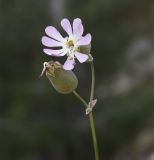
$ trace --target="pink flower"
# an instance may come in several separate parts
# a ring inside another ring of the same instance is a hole
[[[73,24],[73,26],[71,26],[70,22],[68,19],[64,18],[63,20],[62,18],[61,25],[64,30],[65,30],[68,35],[67,37],[63,37],[57,30],[55,27],[51,26],[46,27],[45,32],[48,35],[42,37],[42,44],[47,47],[52,47],[43,49],[44,53],[45,53],[52,56],[62,56],[67,55],[67,59],[63,66],[64,69],[67,70],[72,70],[74,67],[75,63],[75,59],[76,59],[81,63],[85,62],[88,58],[88,54],[84,53],[80,53],[80,46],[82,46],[87,45],[91,43],[91,34],[89,34],[89,33],[84,36],[83,35],[84,30],[81,19],[78,18],[74,19]]]

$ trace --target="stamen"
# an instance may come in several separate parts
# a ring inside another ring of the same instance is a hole
[[[68,41],[67,40],[67,45],[70,49],[70,47],[74,47],[74,44],[72,40]]]
[[[46,68],[48,64],[48,62],[44,62],[43,65],[43,69],[39,77],[39,78],[43,76],[43,75],[46,70]]]

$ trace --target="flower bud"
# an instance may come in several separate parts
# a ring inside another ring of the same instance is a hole
[[[62,67],[62,65],[58,62],[50,61],[48,62],[44,62],[44,67],[41,75],[41,77],[46,70],[46,75],[49,80],[57,92],[58,91],[59,93],[66,94],[71,93],[73,91],[77,88],[78,80],[76,76],[73,72],[74,71],[68,70],[70,71],[66,70],[65,71]]]

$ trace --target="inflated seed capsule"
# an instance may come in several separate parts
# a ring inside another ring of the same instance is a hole
[[[59,93],[66,94],[70,93],[76,89],[78,84],[78,80],[76,76],[73,72],[74,71],[68,70],[70,71],[66,70],[65,71],[62,67],[62,65],[58,62],[50,61],[48,62],[44,62],[44,67],[42,72],[41,75],[41,77],[46,70],[46,74],[47,78],[48,78],[55,89],[55,90],[59,92]]]

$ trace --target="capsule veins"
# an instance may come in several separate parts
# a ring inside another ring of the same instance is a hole
[[[78,84],[78,80],[76,76],[73,71],[69,70],[65,70],[63,69],[61,64],[59,62],[49,61],[50,62],[45,62],[44,67],[45,65],[46,75],[47,77],[57,92],[64,94],[68,94],[72,92],[76,89]]]

